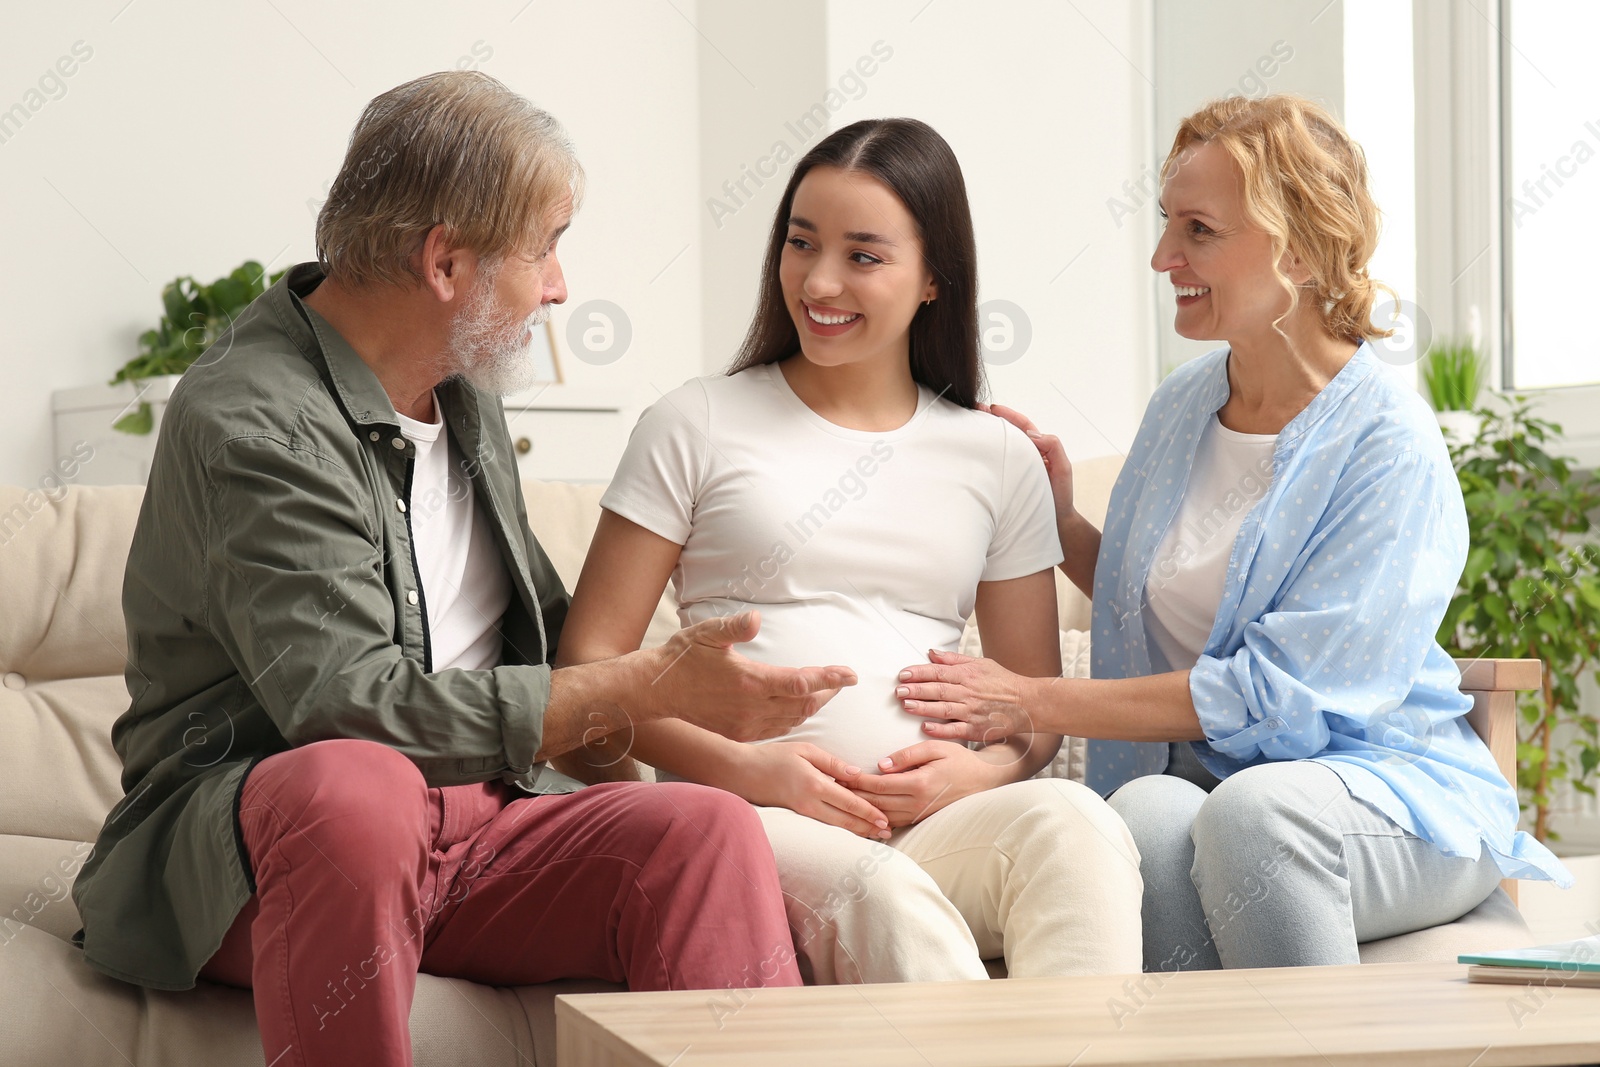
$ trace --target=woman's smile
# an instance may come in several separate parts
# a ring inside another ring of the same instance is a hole
[[[863,320],[864,316],[859,312],[812,304],[801,301],[804,312],[803,318],[810,332],[818,336],[827,337],[836,337],[847,332]]]

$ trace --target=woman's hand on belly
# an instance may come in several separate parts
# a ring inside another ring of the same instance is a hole
[[[896,696],[907,713],[926,718],[923,728],[928,735],[941,739],[993,743],[1017,734],[1040,730],[1024,704],[1022,680],[992,660],[973,658],[937,650],[930,652],[931,663],[910,666],[900,673]]]
[[[1012,780],[1010,769],[960,744],[946,741],[924,741],[880,760],[881,775],[862,775],[853,785],[856,795],[870,801],[888,817],[890,825],[896,829],[913,824],[964,797],[1006,784]]]
[[[870,839],[885,839],[891,835],[889,818],[868,800],[851,791],[868,774],[808,742],[777,741],[747,746],[731,790],[754,805],[781,807]]]

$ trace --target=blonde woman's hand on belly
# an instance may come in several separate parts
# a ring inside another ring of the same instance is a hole
[[[921,728],[931,737],[954,741],[995,742],[1044,727],[1034,721],[1023,696],[1024,679],[989,659],[969,657],[937,649],[929,651],[929,663],[910,665],[899,673],[896,694],[903,712],[926,719]]]

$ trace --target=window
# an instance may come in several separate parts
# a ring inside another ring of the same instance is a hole
[[[1503,216],[1502,220],[1504,371],[1506,387],[1524,390],[1600,383],[1600,331],[1594,323],[1594,255],[1600,247],[1600,67],[1594,52],[1600,37],[1600,5],[1590,0],[1502,0],[1500,53]]]
[[[1414,381],[1417,349],[1427,344],[1432,327],[1417,321],[1413,310],[1417,297],[1416,179],[1413,18],[1411,0],[1345,0],[1343,7],[1344,126],[1367,155],[1371,193],[1383,216],[1379,243],[1368,266],[1371,277],[1389,286],[1401,303],[1398,307],[1381,292],[1373,309],[1373,318],[1396,333],[1373,344],[1383,362],[1408,382]]]

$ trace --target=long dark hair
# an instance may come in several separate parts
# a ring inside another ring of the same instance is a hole
[[[964,408],[975,407],[983,384],[976,305],[976,249],[965,185],[959,163],[946,141],[927,124],[909,117],[857,121],[826,137],[797,162],[777,209],[766,252],[756,312],[729,374],[779,361],[799,351],[799,336],[782,294],[779,272],[795,191],[803,178],[813,167],[826,166],[868,174],[884,184],[901,200],[917,225],[925,263],[937,282],[938,296],[931,304],[919,306],[910,324],[910,369],[914,380]]]

